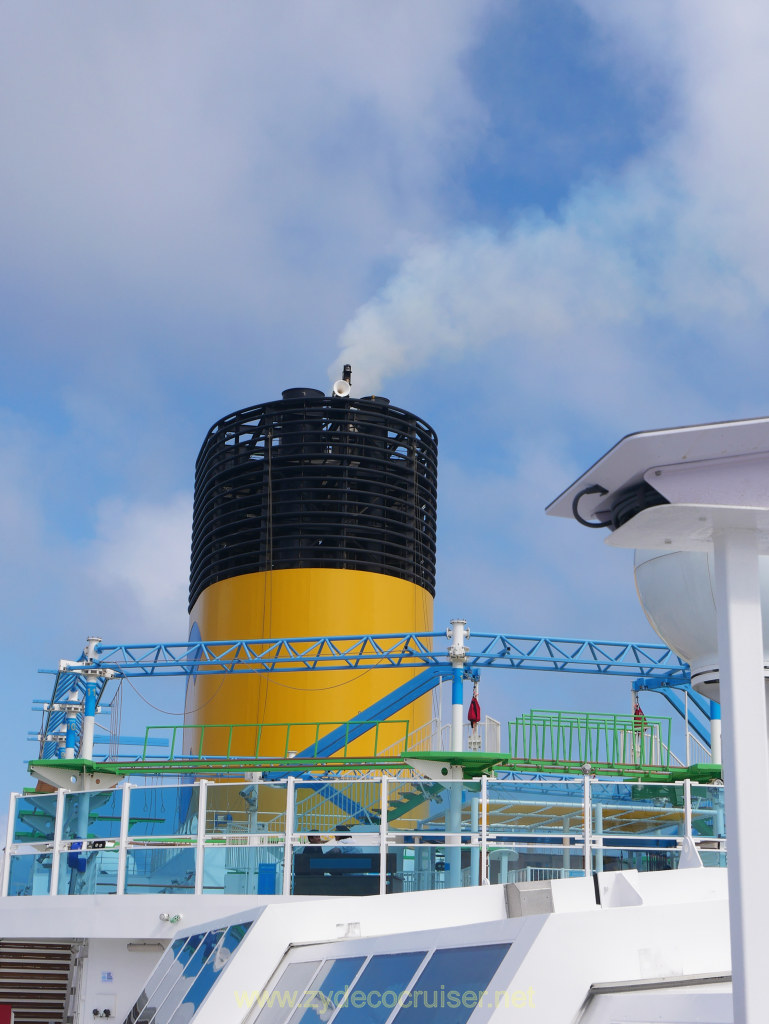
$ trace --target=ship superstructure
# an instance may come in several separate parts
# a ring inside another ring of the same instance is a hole
[[[380,398],[352,399],[347,371],[330,396],[304,388],[223,418],[208,433],[197,466],[188,642],[127,646],[90,638],[79,660],[62,663],[43,715],[39,757],[29,765],[37,786],[12,797],[0,906],[6,926],[0,946],[0,1002],[11,1002],[19,1022],[113,1018],[156,1024],[189,1022],[431,1021],[572,1020],[732,1020],[726,884],[726,828],[719,751],[718,705],[691,690],[688,664],[666,646],[473,632],[459,619],[433,631],[437,448],[433,428]],[[481,672],[496,669],[598,674],[629,686],[635,699],[628,715],[530,710],[505,723],[481,714],[477,697]],[[187,680],[183,724],[148,727],[137,753],[114,733],[107,758],[95,755],[94,722],[122,679],[155,681],[173,674]],[[685,728],[649,711],[651,690],[666,699]]]

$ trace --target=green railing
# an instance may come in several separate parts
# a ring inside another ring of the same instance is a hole
[[[508,723],[510,756],[515,760],[569,764],[584,763],[618,766],[657,766],[665,768],[670,766],[671,719],[662,717],[581,713],[534,710]]]
[[[354,743],[363,743],[373,735],[372,755],[378,753],[380,728],[387,733],[387,747],[398,741],[392,739],[394,727],[403,726],[403,750],[408,748],[408,720],[388,720],[305,722],[281,723],[244,723],[148,726],[145,731],[145,738],[141,758],[142,762],[171,761],[178,757],[211,758],[253,757],[258,758],[262,756],[290,758],[298,747],[310,758],[320,758],[319,746],[332,730],[344,729],[344,737],[329,757],[344,758],[348,756],[348,747]],[[149,738],[161,733],[166,737],[170,731],[169,753],[159,757],[148,756]],[[237,733],[243,730],[254,739],[246,750]],[[285,730],[281,749],[275,749],[273,743],[277,730]],[[302,739],[291,746],[292,729],[296,739],[297,730],[301,730]],[[262,744],[274,747],[268,756],[262,754]],[[206,747],[219,747],[219,753],[211,754]],[[223,731],[226,737],[226,748],[221,750]],[[308,729],[315,738],[307,741]],[[233,756],[233,740],[237,748],[237,754]],[[177,752],[177,736],[181,750]],[[357,734],[350,738],[351,729]],[[361,726],[366,727],[360,735]]]

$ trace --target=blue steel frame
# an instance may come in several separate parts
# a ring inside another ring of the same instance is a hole
[[[126,677],[186,675],[205,670],[225,673],[299,671],[311,669],[332,670],[390,667],[404,668],[451,667],[448,651],[432,651],[433,641],[446,639],[445,633],[401,634],[249,640],[142,645],[97,645],[95,664],[111,669]],[[523,636],[503,634],[472,633],[464,668],[503,667],[530,670],[558,671],[656,679],[683,684],[689,681],[689,667],[665,645]]]
[[[418,668],[424,671],[359,716],[370,720],[374,711],[387,718],[452,672],[448,650],[431,649],[446,640],[446,633],[425,633],[271,639],[126,645],[97,644],[90,668],[99,667],[126,678],[189,676],[200,672],[225,673],[347,670],[365,668]],[[540,637],[493,633],[473,633],[469,638],[464,674],[475,673],[482,668],[503,668],[533,671],[552,671],[631,678],[644,688],[681,687],[689,683],[689,667],[665,645]],[[63,700],[73,688],[84,694],[84,681],[74,666],[57,674],[51,705]],[[55,757],[56,743],[51,737],[64,720],[64,712],[49,710],[41,731],[40,757]],[[82,730],[82,716],[78,716],[78,735]]]

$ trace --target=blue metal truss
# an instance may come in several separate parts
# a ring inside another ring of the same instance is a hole
[[[89,668],[127,678],[190,676],[203,673],[226,674],[403,668],[422,669],[420,674],[357,717],[384,720],[437,684],[439,678],[452,670],[444,633],[423,633],[224,641],[123,645],[97,644]],[[466,676],[487,667],[631,678],[648,688],[685,686],[689,681],[689,667],[665,645],[526,636],[494,633],[473,633],[468,639],[469,648],[464,666]],[[73,688],[82,695],[85,683],[71,662],[66,671],[57,672],[51,704],[58,704]],[[55,757],[57,745],[52,736],[65,720],[64,711],[48,711],[41,730],[41,757]],[[332,733],[328,738],[329,753],[339,737]],[[336,732],[354,738],[347,726]],[[82,715],[78,716],[78,731],[82,729]]]
[[[192,675],[197,672],[235,673],[378,668],[450,668],[448,649],[432,650],[447,639],[444,633],[401,634],[250,640],[141,645],[96,645],[95,664],[127,677]],[[464,668],[492,667],[593,674],[664,680],[683,684],[689,680],[688,666],[665,645],[479,633],[473,633]]]
[[[58,756],[59,744],[54,737],[62,733],[65,726],[66,713],[61,705],[68,703],[69,694],[77,693],[80,701],[84,700],[86,687],[83,677],[72,671],[58,671],[56,676],[50,701],[44,705],[40,732],[38,737],[40,741],[40,758],[53,758]],[[82,714],[78,714],[76,727],[78,748],[82,732]]]

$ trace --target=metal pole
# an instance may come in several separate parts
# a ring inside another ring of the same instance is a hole
[[[194,891],[195,895],[201,895],[203,891],[205,842],[206,828],[207,792],[208,780],[199,779],[198,814],[198,824],[195,853],[195,882]]]
[[[388,822],[388,776],[382,776],[381,780],[380,805],[381,809],[380,818],[380,886],[379,891],[382,896],[386,893],[387,836]]]
[[[690,741],[689,714],[689,706],[688,691],[684,690],[684,709],[685,731],[685,738],[686,748],[685,757],[687,766],[691,764]]]
[[[283,886],[282,891],[283,895],[289,895],[291,891],[292,865],[292,841],[294,825],[295,797],[295,776],[289,776],[287,780],[285,822],[284,860],[283,869]]]
[[[463,680],[464,668],[468,648],[464,644],[465,638],[469,636],[469,631],[466,627],[466,620],[458,619],[453,619],[447,632],[447,636],[451,642],[448,653],[452,668],[452,716],[451,747],[453,751],[461,751],[463,747]]]
[[[479,805],[480,801],[478,797],[474,796],[471,801],[471,844],[470,865],[471,885],[478,885],[480,880],[480,848],[478,843],[479,837]]]
[[[452,751],[462,751],[463,747],[463,669],[455,666],[452,670],[452,714],[451,747]]]
[[[64,814],[64,801],[66,793],[64,789],[58,789],[56,799],[56,808],[54,826],[53,849],[49,891],[50,895],[56,895],[58,891],[59,870],[60,864],[61,837]],[[85,850],[85,842],[82,849]]]
[[[711,747],[711,761],[715,764],[722,764],[722,744],[721,740],[722,734],[721,705],[714,701],[710,701],[711,719],[710,725]]]
[[[684,834],[687,839],[693,839],[692,828],[692,813],[691,790],[691,779],[684,779]]]
[[[71,759],[75,758],[77,738],[76,728],[78,707],[67,708],[65,715],[65,744],[63,754],[63,759]],[[76,690],[72,690],[67,699],[68,703],[80,704],[80,695]]]
[[[592,873],[592,836],[590,775],[585,771],[583,782],[583,820],[584,842],[584,875],[589,877]]]
[[[759,571],[758,535],[754,529],[716,529],[713,536],[721,703],[724,713],[724,766],[726,815],[729,825],[728,884],[732,962],[734,1019],[746,1024],[760,1024],[766,1020],[766,1010],[769,1005],[769,973],[766,969],[765,944],[766,922],[769,911],[769,898],[762,886],[769,843],[769,763]]]
[[[598,843],[601,845],[596,845],[595,854],[595,871],[604,871],[603,838],[603,806],[599,803],[593,803],[593,817],[594,823],[593,832],[598,838]]]
[[[455,780],[447,783],[449,790],[449,798],[448,835],[446,836],[448,849],[449,879],[449,887],[461,887],[461,811],[463,782]]]
[[[128,834],[130,823],[130,796],[133,785],[125,781],[122,788],[122,798],[117,871],[117,895],[125,894],[127,867],[127,856]]]
[[[10,870],[11,850],[15,829],[15,821],[16,807],[19,794],[13,793],[11,795],[8,820],[6,832],[6,838],[5,847],[3,852],[2,875],[2,880],[0,884],[0,897],[4,897],[8,895],[9,884],[10,880]]]
[[[570,817],[566,816],[563,820],[564,835],[563,836],[562,871],[564,877],[569,877],[571,868],[570,853],[571,849],[570,844]]]
[[[489,885],[488,868],[488,819],[487,815],[488,809],[488,778],[484,774],[481,779],[481,885]]]
[[[82,735],[80,749],[80,758],[92,761],[93,753],[94,727],[99,687],[98,677],[92,672],[85,673],[86,687]]]

